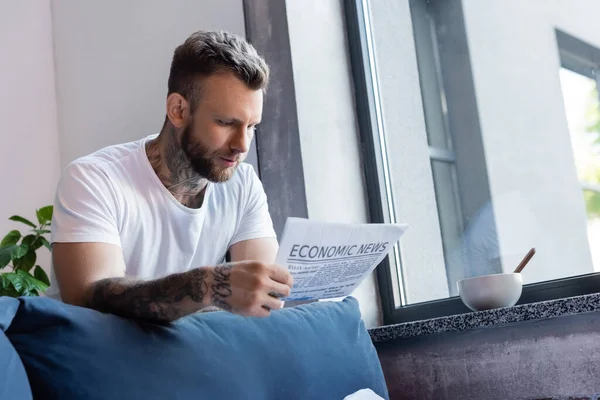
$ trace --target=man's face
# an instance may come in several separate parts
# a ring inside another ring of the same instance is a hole
[[[251,90],[231,73],[219,73],[203,79],[201,92],[196,110],[192,110],[192,114],[183,132],[181,146],[196,173],[212,182],[224,182],[232,177],[237,167],[246,157],[251,142],[254,136],[255,127],[261,121],[263,98],[262,90]]]

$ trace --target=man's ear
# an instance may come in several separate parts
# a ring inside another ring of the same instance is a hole
[[[167,97],[167,101],[166,108],[167,116],[171,123],[174,127],[179,128],[183,127],[187,122],[190,116],[190,105],[184,97],[177,93],[172,93]]]

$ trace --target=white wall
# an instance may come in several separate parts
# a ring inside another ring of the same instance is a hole
[[[82,1],[78,0],[54,0],[52,4],[60,143],[62,166],[75,159],[107,145],[135,140],[159,131],[164,120],[169,68],[174,49],[193,32],[202,29],[221,29],[245,36],[242,0],[127,0]]]
[[[538,252],[523,274],[526,282],[552,279],[593,272],[586,232],[586,217],[581,188],[578,182],[559,79],[560,63],[554,28],[558,28],[600,48],[600,33],[596,20],[600,12],[600,2],[593,0],[570,1],[566,0],[526,1],[463,0],[463,7],[490,183],[505,271],[512,270],[530,247],[535,246]]]
[[[341,0],[286,0],[287,10],[302,155],[309,218],[324,221],[350,223],[364,223],[368,221],[359,150],[357,124],[342,5]],[[352,294],[359,300],[362,315],[367,326],[377,326],[381,324],[381,314],[375,274],[371,274]]]
[[[0,130],[0,179],[3,189],[0,198],[0,232],[2,236],[12,229],[18,229],[23,233],[26,226],[8,221],[10,215],[18,214],[36,222],[35,210],[53,203],[55,187],[59,174],[58,143],[52,39],[50,0],[32,1],[10,1],[0,2],[0,86],[0,118],[2,122]],[[40,248],[37,263],[49,271],[50,253]]]

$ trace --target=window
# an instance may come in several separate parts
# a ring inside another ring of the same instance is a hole
[[[577,174],[585,202],[587,218],[587,233],[594,267],[594,271],[600,271],[600,226],[600,104],[599,100],[600,64],[600,50],[586,43],[559,31],[557,35],[561,62],[560,77],[563,97]]]
[[[371,222],[405,222],[412,226],[389,257],[377,268],[385,324],[469,311],[457,297],[456,281],[473,276],[512,271],[532,246],[538,252],[523,273],[525,285],[520,304],[600,291],[600,188],[600,113],[597,70],[600,65],[600,34],[584,27],[596,26],[593,16],[600,11],[600,4],[588,2],[571,7],[560,1],[545,2],[543,14],[539,6],[515,1],[489,3],[472,0],[413,0],[395,3],[357,0],[346,3],[346,17]],[[582,34],[577,39],[562,32],[558,27]]]

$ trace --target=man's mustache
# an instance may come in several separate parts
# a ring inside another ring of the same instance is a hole
[[[233,162],[239,162],[243,161],[243,153],[238,153],[232,153],[224,155],[217,155],[212,158],[217,158],[217,157],[226,159]]]

